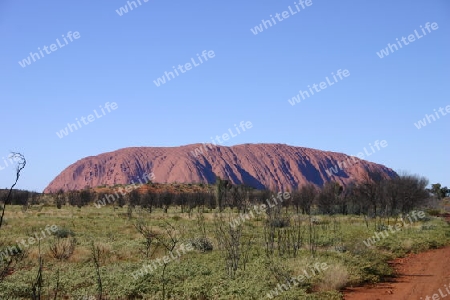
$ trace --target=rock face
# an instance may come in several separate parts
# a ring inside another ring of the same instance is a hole
[[[273,190],[291,190],[307,183],[312,183],[321,187],[326,181],[335,181],[345,186],[354,181],[360,180],[372,172],[379,172],[386,178],[398,176],[393,170],[382,165],[376,164],[340,153],[323,151],[308,148],[291,146],[283,144],[243,144],[230,147],[198,144],[176,147],[140,147],[126,148],[81,159],[68,167],[57,176],[45,189],[45,193],[55,192],[60,189],[66,190],[76,190],[103,185],[123,184],[141,181],[145,174],[154,173],[153,182],[162,183],[214,183],[216,176],[229,180],[235,184],[245,184],[259,189],[266,188]]]

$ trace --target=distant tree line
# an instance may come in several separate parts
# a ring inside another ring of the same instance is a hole
[[[430,192],[425,188],[428,184],[428,180],[423,177],[405,174],[399,176],[391,179],[385,179],[379,174],[369,174],[360,181],[350,184],[345,189],[336,182],[327,182],[320,190],[312,185],[306,185],[293,192],[291,203],[298,212],[309,214],[314,206],[319,213],[326,214],[362,214],[373,217],[388,217],[409,212],[415,208],[426,205],[431,196]]]
[[[17,190],[15,189],[11,191],[11,200],[9,204],[14,205],[15,205],[38,204],[40,195],[39,193],[25,190]],[[4,202],[4,200],[7,196],[9,191],[5,189],[1,189],[3,190],[0,190],[0,202]]]
[[[351,183],[345,187],[334,181],[327,182],[320,188],[312,184],[302,185],[291,192],[291,197],[280,204],[285,209],[293,208],[297,213],[310,214],[362,214],[372,217],[387,217],[407,212],[417,207],[423,206],[431,199],[442,199],[449,191],[446,187],[442,188],[440,184],[433,184],[431,189],[427,189],[428,179],[415,175],[403,174],[391,179],[385,179],[381,174],[369,173],[360,181]],[[264,203],[274,195],[274,191],[264,190],[257,190],[244,185],[234,185],[228,180],[223,180],[217,176],[215,185],[210,186],[203,191],[179,193],[166,191],[160,192],[149,190],[143,193],[135,189],[127,193],[99,193],[89,189],[78,191],[59,191],[52,195],[59,209],[65,204],[81,207],[103,201],[105,205],[109,205],[121,207],[128,205],[132,207],[139,206],[150,212],[155,209],[161,209],[166,212],[170,206],[179,206],[182,212],[191,212],[202,207],[222,211],[226,208],[236,209],[240,212],[246,212],[252,205]],[[15,190],[12,197],[12,204],[20,205],[31,204],[38,204],[40,195],[34,192]],[[0,191],[0,200],[6,191]]]
[[[230,181],[217,178],[216,185],[206,187],[204,191],[188,192],[182,192],[158,191],[148,190],[144,192],[134,189],[127,193],[113,192],[96,192],[90,189],[86,189],[78,191],[66,191],[60,190],[52,195],[56,204],[59,208],[63,205],[69,205],[81,207],[94,204],[101,206],[108,205],[122,207],[126,205],[133,206],[139,206],[151,212],[154,209],[163,209],[166,213],[170,206],[179,206],[182,212],[191,212],[193,209],[203,207],[210,209],[220,208],[222,210],[227,207],[236,208],[244,211],[249,203],[257,202],[259,198],[263,195],[268,198],[272,193],[267,190],[260,191],[244,185],[233,185]]]

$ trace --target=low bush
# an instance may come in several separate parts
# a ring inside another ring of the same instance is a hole
[[[189,242],[193,245],[194,249],[195,249],[202,252],[212,251],[213,249],[213,243],[207,238],[201,237],[203,238],[197,238],[189,240]]]
[[[279,218],[281,219],[276,219],[269,221],[269,225],[272,227],[279,228],[289,227],[290,226],[290,222],[289,219],[285,219]]]
[[[66,260],[70,258],[74,252],[76,244],[76,239],[72,237],[65,239],[55,238],[51,243],[49,247],[50,255],[54,258],[60,260]]]
[[[441,212],[439,209],[427,209],[426,212],[428,214],[431,216],[439,216]]]
[[[74,237],[75,235],[75,233],[71,230],[67,228],[62,227],[58,227],[58,229],[52,234],[56,237],[59,238],[68,238],[69,236]]]
[[[349,273],[346,267],[340,264],[334,264],[329,266],[324,272],[323,278],[317,286],[320,291],[328,291],[339,290],[346,286],[348,282],[349,278]]]

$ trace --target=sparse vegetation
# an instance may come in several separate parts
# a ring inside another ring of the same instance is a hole
[[[443,246],[450,241],[450,227],[432,210],[421,220],[393,235],[379,241],[372,248],[364,245],[363,240],[373,235],[375,230],[383,230],[398,221],[397,217],[426,202],[419,185],[414,185],[414,178],[408,177],[404,182],[408,188],[398,190],[401,195],[394,194],[387,186],[393,182],[374,181],[356,185],[350,190],[343,190],[337,185],[330,184],[326,190],[320,190],[309,186],[292,193],[292,198],[258,213],[251,210],[273,196],[272,192],[248,190],[240,197],[233,187],[224,191],[218,203],[214,196],[214,187],[210,186],[201,191],[194,185],[188,187],[196,191],[189,194],[159,194],[155,191],[148,192],[150,187],[123,199],[133,204],[125,203],[122,208],[107,205],[98,210],[94,205],[86,206],[85,201],[97,199],[86,189],[82,198],[77,191],[64,194],[72,205],[62,205],[59,209],[57,203],[29,207],[23,211],[23,205],[12,205],[6,212],[2,230],[8,230],[8,236],[0,235],[0,254],[18,239],[29,236],[47,223],[56,224],[58,228],[53,237],[40,241],[42,249],[49,250],[40,255],[36,244],[8,258],[0,257],[0,298],[30,299],[30,294],[75,298],[93,295],[98,299],[260,299],[270,290],[311,266],[311,261],[325,263],[330,267],[326,271],[306,280],[302,284],[283,293],[283,299],[340,299],[340,289],[348,284],[376,283],[384,280],[394,273],[388,263],[392,258]],[[190,243],[195,250],[169,263],[164,263],[153,273],[135,280],[131,275],[145,264],[168,255],[183,243]],[[400,202],[403,196],[416,197],[415,205]],[[229,222],[246,215],[245,221],[232,227]],[[22,227],[29,228],[28,233],[23,233]],[[401,186],[402,178],[395,182]]]

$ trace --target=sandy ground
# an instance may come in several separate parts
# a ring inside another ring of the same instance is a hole
[[[393,266],[395,267],[397,276],[390,282],[370,286],[354,288],[349,288],[344,291],[344,296],[345,300],[371,300],[384,299],[407,300],[438,300],[447,298],[450,294],[450,245],[444,248],[432,250],[418,254],[412,254],[405,258],[398,259],[393,262]],[[445,216],[448,222],[450,222],[450,213]]]

